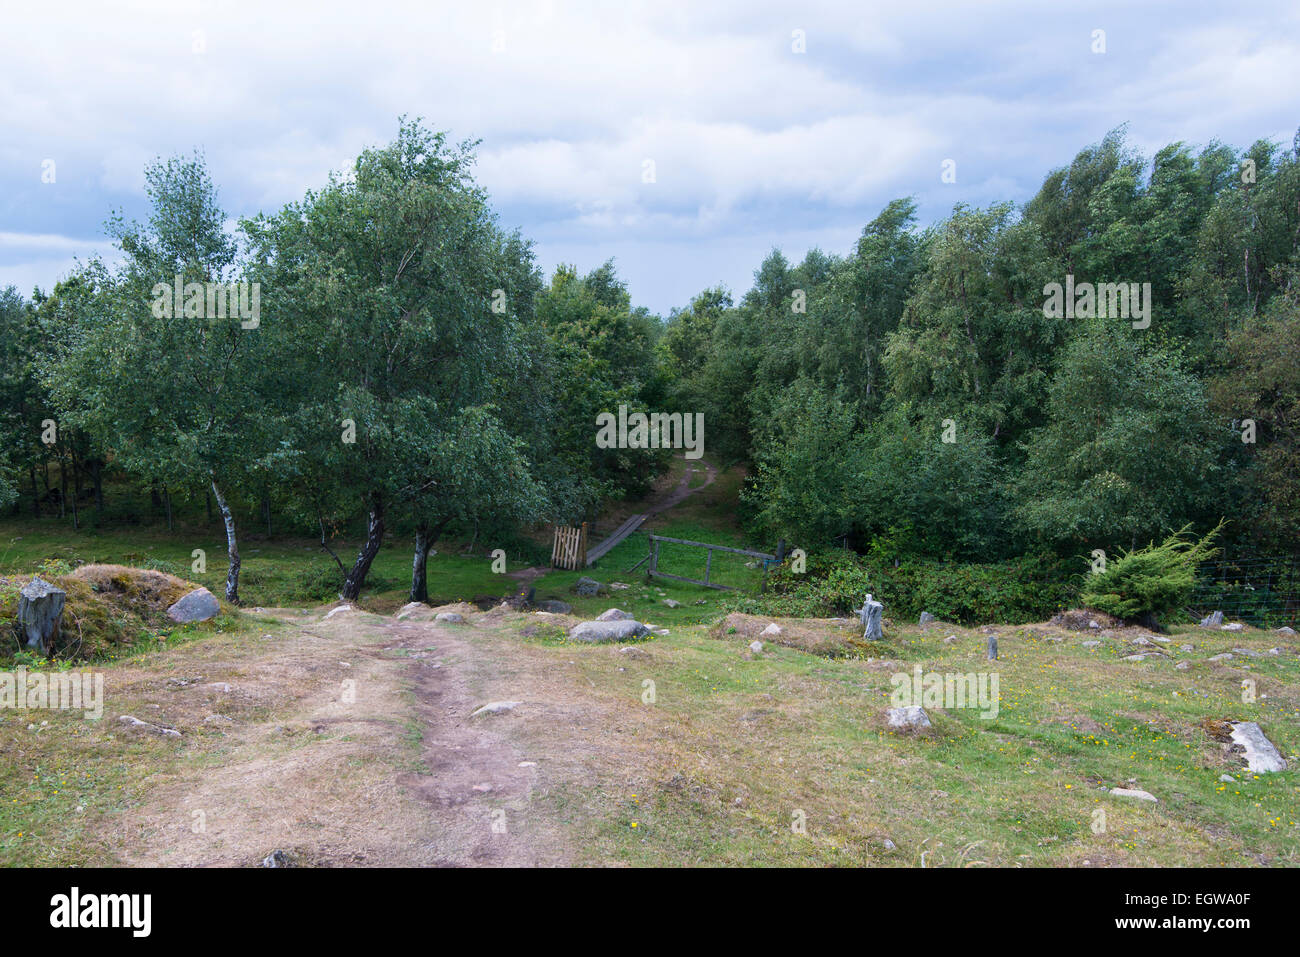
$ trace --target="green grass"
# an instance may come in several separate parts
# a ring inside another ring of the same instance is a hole
[[[942,636],[907,628],[891,633],[879,652],[899,665],[882,669],[865,660],[828,659],[773,645],[757,660],[742,655],[745,642],[709,639],[702,628],[688,627],[643,645],[649,659],[623,658],[615,671],[604,652],[556,651],[577,662],[598,693],[635,696],[644,677],[656,681],[658,702],[646,709],[647,733],[664,748],[659,761],[627,769],[628,785],[591,792],[562,789],[543,796],[550,810],[585,837],[580,849],[585,862],[648,865],[919,865],[924,852],[927,866],[1300,865],[1300,662],[1294,654],[1232,662],[1250,669],[1205,665],[1203,658],[1237,644],[1263,649],[1276,642],[1268,633],[1240,636],[1190,635],[1197,648],[1190,671],[1177,671],[1172,661],[1123,662],[1118,640],[1090,652],[1076,635],[1061,644],[1042,643],[1025,632],[1003,635],[1003,659],[995,663],[1002,698],[997,719],[987,720],[973,710],[931,710],[934,730],[919,737],[891,731],[883,723],[894,673],[920,661],[928,672],[988,671],[980,634],[957,629],[961,642],[943,646]],[[1200,727],[1205,718],[1257,720],[1291,764],[1283,773],[1253,775]],[[1156,806],[1108,796],[1115,785],[1139,786],[1160,798]],[[1252,676],[1269,697],[1243,704],[1239,682]],[[1105,830],[1094,834],[1097,808],[1105,811]],[[790,828],[799,811],[806,821],[806,834]]]

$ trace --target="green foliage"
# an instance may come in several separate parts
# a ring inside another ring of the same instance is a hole
[[[734,610],[794,617],[845,617],[860,606],[867,591],[885,605],[885,617],[898,621],[913,620],[926,610],[940,620],[969,625],[985,622],[1023,623],[1044,620],[1072,603],[1078,592],[1078,576],[1070,574],[1063,561],[1049,556],[1029,556],[998,563],[955,563],[920,560],[884,564],[842,549],[809,555],[806,573],[796,574],[787,565],[770,575],[767,595],[735,598]]]
[[[1088,576],[1079,596],[1086,606],[1127,621],[1157,619],[1185,607],[1193,591],[1197,566],[1218,553],[1211,543],[1222,528],[1222,523],[1198,541],[1188,537],[1188,527],[1173,534],[1157,545],[1153,543],[1142,549],[1123,552],[1119,558],[1109,561],[1103,572]]]

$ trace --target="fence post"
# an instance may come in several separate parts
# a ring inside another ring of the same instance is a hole
[[[705,584],[708,584],[710,580],[711,560],[713,552],[713,549],[706,549],[706,568],[704,580]]]

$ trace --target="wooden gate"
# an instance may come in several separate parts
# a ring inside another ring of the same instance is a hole
[[[551,563],[552,567],[573,570],[585,567],[587,563],[587,523],[584,522],[580,527],[563,526],[555,525],[555,530]]]

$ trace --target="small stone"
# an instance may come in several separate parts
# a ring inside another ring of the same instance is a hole
[[[1089,620],[1088,625],[1089,629],[1100,630],[1102,626],[1094,620]]]
[[[123,715],[118,719],[129,726],[163,736],[172,736],[181,737],[180,732],[170,728],[166,728],[143,721],[130,715]]]
[[[485,793],[491,792],[493,789],[493,785],[486,783],[483,783],[472,786],[472,790],[476,792]]]
[[[757,655],[762,653],[764,647],[761,641],[756,640],[750,643],[749,647],[752,652]]]
[[[889,727],[912,729],[931,727],[931,723],[926,713],[920,706],[912,705],[900,708],[889,708],[887,714]]]
[[[1088,648],[1101,646],[1102,642],[1098,640],[1089,640],[1081,643],[1082,647]]]
[[[518,763],[518,767],[522,768],[533,767],[537,766],[537,762],[531,761],[523,761]]]
[[[1184,644],[1180,646],[1180,650],[1184,652],[1191,652],[1194,650],[1194,646],[1190,644]]]
[[[464,623],[464,618],[461,614],[453,612],[440,612],[435,615],[434,622],[439,622],[453,624],[457,624]]]
[[[956,635],[949,635],[943,639],[943,644],[956,644],[959,640]]]
[[[1110,788],[1109,794],[1112,796],[1136,799],[1154,803],[1158,803],[1158,799],[1155,796],[1144,790],[1133,788],[1117,788]]]
[[[1134,654],[1136,655],[1125,656],[1122,660],[1126,661],[1135,662],[1140,662],[1144,660],[1146,656],[1141,654]]]
[[[1188,670],[1190,667],[1190,663],[1186,661],[1180,661],[1174,666],[1178,670]]]
[[[782,634],[782,630],[780,626],[775,623],[771,623],[760,633],[764,635],[778,636]]]
[[[1237,622],[1226,624],[1221,626],[1221,630],[1225,631],[1236,632],[1244,630],[1244,624]]]
[[[1223,783],[1235,783],[1236,779],[1230,775],[1225,773],[1219,776],[1219,781]]]
[[[324,616],[324,620],[328,620],[338,614],[353,611],[353,607],[349,604],[343,604],[333,609]]]
[[[498,714],[507,712],[512,710],[523,703],[522,701],[497,701],[488,703],[471,713],[470,718],[485,714]]]
[[[1222,653],[1208,658],[1207,660],[1212,662],[1232,660],[1234,656],[1232,653]]]
[[[600,614],[595,620],[600,621],[609,621],[632,620],[633,616],[627,612],[617,608],[610,608]]]
[[[885,838],[882,842],[883,848],[887,851],[892,851],[896,849],[897,845],[889,838]]]
[[[261,861],[261,866],[265,868],[290,868],[294,866],[293,861],[290,855],[284,851],[277,849]]]
[[[669,598],[664,600],[663,604],[670,608],[677,608],[681,607],[681,603],[674,599]]]
[[[1133,644],[1141,646],[1149,646],[1153,643],[1149,639],[1144,636],[1138,636],[1133,639]]]

